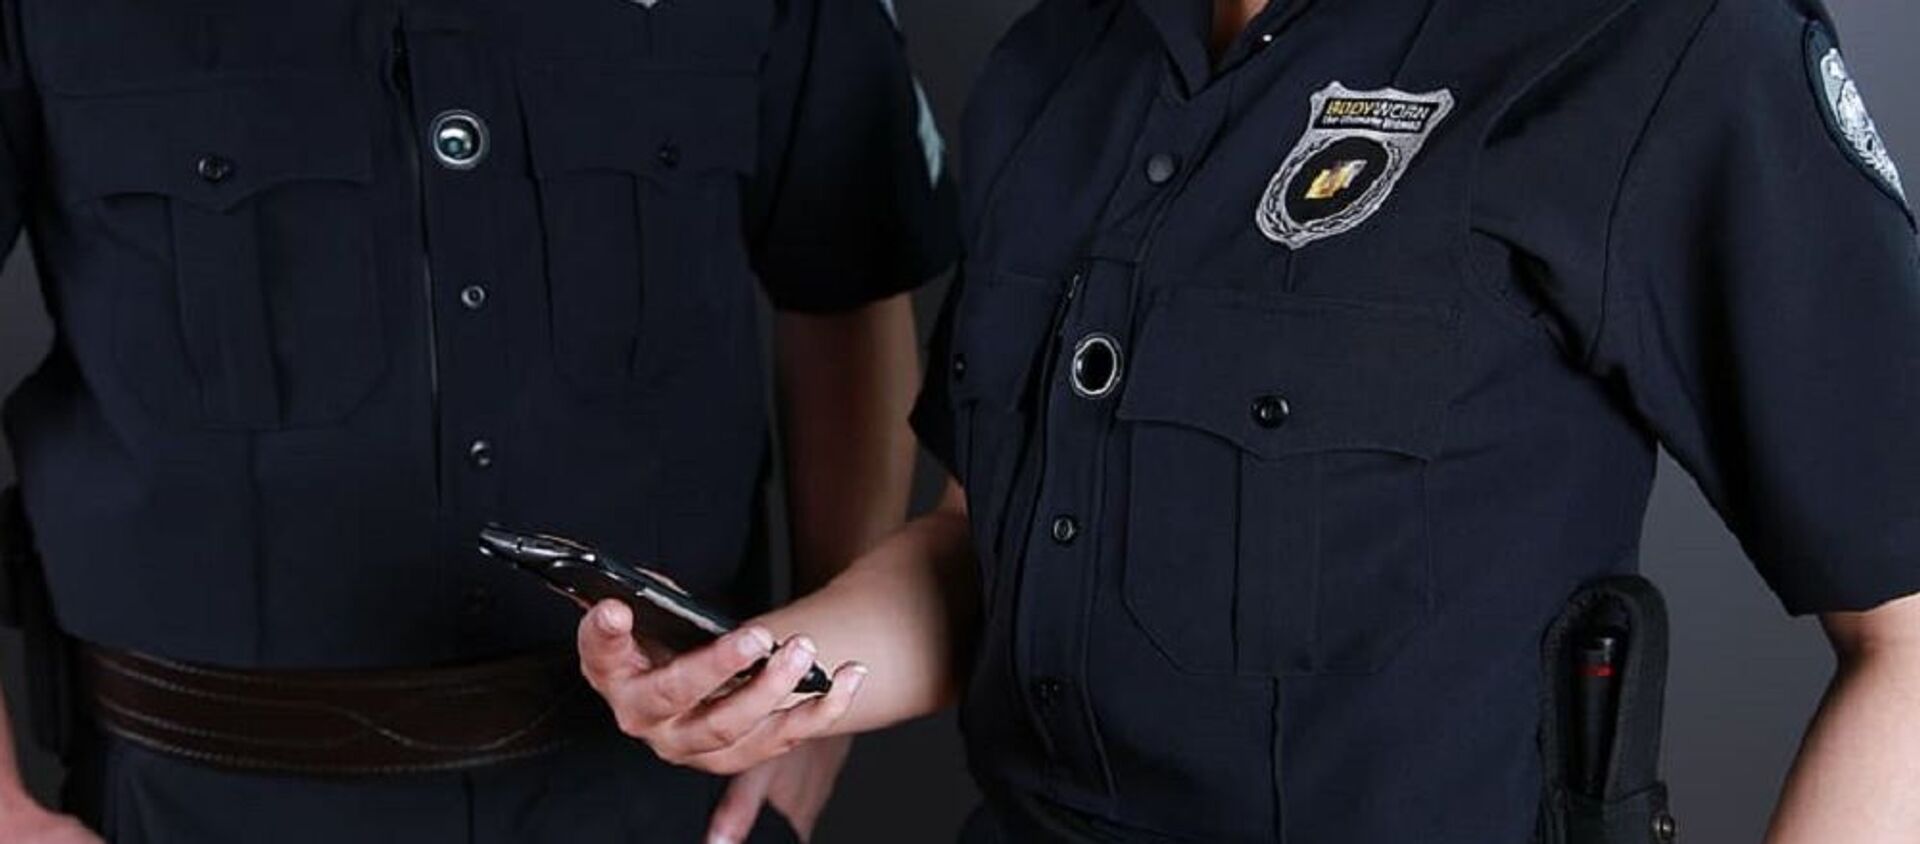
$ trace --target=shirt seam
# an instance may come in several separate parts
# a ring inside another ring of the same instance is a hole
[[[1648,147],[1655,125],[1663,115],[1674,87],[1682,71],[1688,64],[1709,23],[1720,9],[1722,0],[1712,0],[1694,24],[1686,41],[1662,82],[1639,129],[1630,145],[1609,205],[1606,233],[1602,243],[1600,296],[1593,335],[1582,356],[1582,366],[1589,371],[1595,370],[1610,328],[1617,321],[1613,306],[1616,268],[1615,255],[1628,194],[1637,174],[1642,154]]]
[[[810,95],[815,67],[820,52],[821,12],[818,3],[813,3],[807,11],[808,16],[805,59],[799,67],[800,78],[795,81],[794,98],[790,109],[784,116],[786,125],[779,127],[781,146],[771,172],[756,173],[755,178],[766,181],[765,207],[757,209],[757,218],[748,222],[753,228],[747,244],[751,257],[758,270],[775,236],[774,232],[782,207],[787,200],[796,142]],[[763,97],[766,92],[766,74],[774,52],[770,50],[762,59],[759,71]],[[764,143],[771,127],[762,126],[758,133],[760,142]]]

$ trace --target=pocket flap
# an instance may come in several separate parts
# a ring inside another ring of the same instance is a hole
[[[1004,410],[1014,410],[1020,403],[1049,338],[1061,287],[1050,279],[1005,273],[970,282],[963,292],[955,325],[954,352],[959,358],[949,364],[956,367],[951,378],[951,394],[955,404],[982,403]]]
[[[1151,307],[1136,341],[1128,382],[1117,415],[1125,420],[1187,426],[1215,435],[1265,459],[1323,451],[1354,450],[1389,451],[1427,460],[1435,455],[1449,392],[1456,333],[1454,318],[1442,309],[1291,297],[1251,296],[1224,291],[1183,290],[1159,297]]]
[[[670,181],[672,174],[723,171],[750,173],[757,168],[759,109],[757,79],[747,74],[668,73],[626,65],[569,61],[534,65],[521,70],[521,84],[536,177],[550,178],[578,171],[611,170]]]
[[[371,180],[372,135],[367,94],[349,80],[318,77],[261,77],[220,81],[202,86],[94,93],[48,93],[47,108],[52,161],[57,188],[69,202],[123,194],[162,194],[218,212],[227,210],[258,193],[287,182],[325,180],[367,183]]]

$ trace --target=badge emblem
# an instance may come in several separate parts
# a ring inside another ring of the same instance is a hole
[[[1452,110],[1455,102],[1449,89],[1416,94],[1390,89],[1354,91],[1337,82],[1313,95],[1308,128],[1269,183],[1256,214],[1257,225],[1267,238],[1293,249],[1352,230],[1380,210],[1427,139]]]
[[[1824,28],[1816,25],[1810,29],[1808,40],[1809,64],[1816,91],[1822,96],[1827,123],[1845,151],[1885,189],[1904,203],[1905,197],[1900,175],[1838,47]]]

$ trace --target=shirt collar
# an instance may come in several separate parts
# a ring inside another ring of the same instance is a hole
[[[1209,50],[1212,20],[1212,0],[1133,0],[1159,33],[1172,60],[1188,91],[1198,91],[1211,79],[1211,64]]]
[[[1133,0],[1159,33],[1187,92],[1197,92],[1212,80],[1213,70],[1210,50],[1213,0]],[[1250,28],[1271,31],[1281,29],[1312,4],[1312,0],[1269,0],[1269,5],[1250,23]]]

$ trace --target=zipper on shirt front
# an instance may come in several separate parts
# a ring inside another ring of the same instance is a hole
[[[426,203],[427,187],[420,148],[422,125],[418,119],[411,75],[411,63],[405,28],[402,24],[392,31],[392,80],[405,111],[409,135],[406,145],[409,176],[413,186],[420,250],[418,255],[426,323],[427,362],[430,394],[430,440],[433,453],[432,466],[436,505],[443,499],[443,445],[437,325],[436,294],[431,265],[430,232]]]
[[[1008,510],[1017,504],[1023,512],[1008,512],[997,527],[998,535],[992,538],[1000,559],[1018,567],[1007,573],[1014,593],[1009,598],[1013,635],[1008,637],[1009,662],[1017,678],[1016,689],[1050,760],[1059,756],[1051,727],[1035,716],[1035,708],[1027,690],[1031,661],[1023,646],[1026,623],[1023,610],[1030,540],[1043,517],[1042,497],[1049,471],[1046,439],[1051,413],[1051,393],[1059,373],[1059,359],[1067,341],[1063,334],[1091,267],[1083,263],[1074,268],[1054,309],[1044,347],[1044,361],[1037,362],[1036,389],[1028,398],[1034,403],[1032,419],[1021,439],[1008,494],[1014,498]]]
[[[1067,281],[1051,317],[1042,360],[1033,363],[1039,368],[1034,381],[1039,391],[1031,396],[1034,403],[1033,419],[1021,439],[1021,451],[1016,457],[1015,467],[1027,466],[1030,460],[1038,459],[1044,466],[1045,454],[1045,433],[1049,419],[1048,393],[1058,372],[1057,361],[1067,341],[1062,335],[1074,304],[1084,284],[1089,268],[1081,264],[1075,268]],[[998,535],[992,538],[999,559],[1012,560],[1008,553],[1017,550],[1024,557],[1025,543],[1021,542],[1017,548],[1012,544],[1016,535],[1008,527],[1017,524],[1021,526],[1021,537],[1032,528],[1031,522],[1036,516],[1039,505],[1036,489],[1034,500],[1028,504],[1026,513],[1016,520],[1011,512],[1001,519]],[[1009,492],[1018,492],[1016,473],[1015,488]]]

